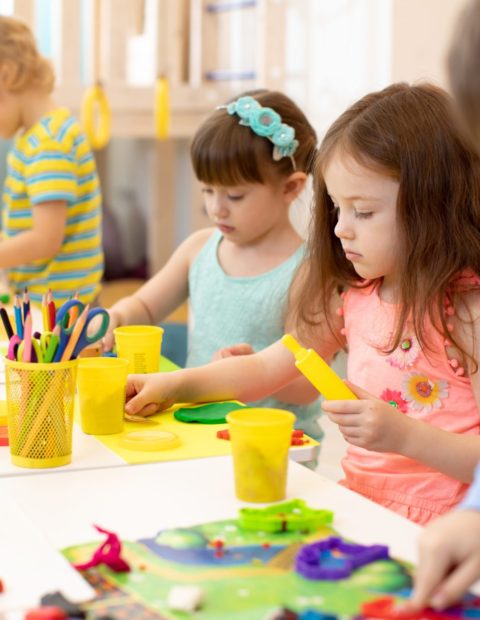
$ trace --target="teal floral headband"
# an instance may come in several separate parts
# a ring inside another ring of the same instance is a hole
[[[278,161],[285,157],[290,157],[294,170],[296,170],[295,160],[293,156],[299,144],[298,140],[295,139],[295,131],[293,127],[282,122],[281,116],[271,108],[262,106],[259,102],[252,97],[248,96],[244,96],[229,104],[220,106],[216,109],[226,109],[229,115],[237,114],[240,118],[239,124],[250,127],[253,132],[259,136],[267,138],[274,145],[273,152],[273,160]]]

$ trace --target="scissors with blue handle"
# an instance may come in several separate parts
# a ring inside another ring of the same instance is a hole
[[[93,308],[88,311],[87,318],[73,349],[70,359],[75,359],[84,348],[96,342],[104,337],[107,333],[110,319],[108,312],[102,308]],[[59,344],[55,354],[54,361],[60,361],[63,353],[82,313],[86,307],[80,300],[72,299],[63,304],[57,313],[56,319],[60,329]],[[89,326],[97,317],[101,317],[101,322],[99,326],[96,330],[89,333]],[[70,321],[70,313],[73,307],[77,309],[77,316],[73,322]]]

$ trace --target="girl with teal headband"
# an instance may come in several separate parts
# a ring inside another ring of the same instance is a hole
[[[158,323],[188,298],[190,310],[187,367],[198,366],[220,358],[249,354],[263,349],[274,342],[293,325],[291,284],[296,282],[298,269],[304,258],[304,243],[289,220],[289,206],[302,192],[312,168],[316,152],[316,134],[303,113],[290,98],[281,93],[263,90],[247,93],[216,109],[197,131],[191,147],[191,158],[195,173],[202,186],[205,208],[214,227],[195,232],[181,244],[163,268],[135,294],[121,300],[110,309],[111,330],[120,325]],[[319,440],[323,436],[317,422],[320,412],[317,393],[303,378],[299,378],[273,396],[254,403],[256,405],[289,409],[297,415],[297,427]],[[105,343],[108,349],[113,342],[110,330]]]

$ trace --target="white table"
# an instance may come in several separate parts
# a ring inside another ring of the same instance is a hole
[[[193,465],[190,461],[183,461],[79,471],[61,471],[41,476],[6,477],[0,480],[0,574],[7,590],[0,598],[0,613],[5,612],[5,620],[21,619],[24,608],[34,605],[42,594],[60,589],[69,598],[76,601],[87,600],[91,594],[90,588],[54,549],[96,540],[104,540],[93,527],[93,523],[114,531],[123,539],[133,540],[156,534],[160,529],[187,526],[205,521],[236,517],[239,508],[245,505],[235,499],[231,459],[227,457],[197,459]],[[335,512],[334,527],[343,535],[363,544],[388,543],[392,555],[410,561],[416,561],[416,540],[420,527],[391,512],[291,461],[289,473],[287,498],[303,498],[313,507],[330,509]]]
[[[93,436],[84,434],[79,426],[75,424],[73,429],[72,450],[72,463],[58,468],[40,469],[24,468],[12,464],[9,449],[9,447],[0,446],[0,477],[11,476],[28,476],[36,474],[45,474],[56,473],[62,471],[71,471],[127,465],[127,463],[119,456],[107,448]]]
[[[10,455],[9,447],[0,446],[0,478],[8,476],[19,476],[56,473],[62,471],[73,471],[111,467],[125,466],[130,465],[123,458],[108,448],[94,436],[84,434],[78,424],[74,424],[72,443],[72,463],[58,468],[40,469],[24,468],[12,464]],[[307,445],[291,448],[290,453],[290,458],[295,461],[300,462],[308,461],[317,457],[319,446]]]

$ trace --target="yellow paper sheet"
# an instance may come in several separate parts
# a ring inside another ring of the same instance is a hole
[[[113,435],[97,435],[96,438],[104,445],[129,464],[190,459],[227,455],[231,453],[230,441],[216,438],[217,431],[228,428],[228,424],[203,424],[178,422],[173,415],[174,411],[182,405],[178,405],[167,411],[152,416],[145,422],[132,422],[126,421],[123,433]],[[179,446],[170,450],[152,451],[132,450],[124,448],[121,444],[121,438],[129,432],[155,430],[172,432],[178,436],[181,442]],[[319,445],[315,440],[310,438],[306,446],[301,446],[295,449]]]
[[[174,411],[184,405],[178,404],[170,409],[150,417],[144,422],[134,422],[126,421],[123,432],[115,435],[97,435],[96,438],[104,445],[129,464],[190,459],[227,455],[231,453],[230,441],[216,438],[217,431],[228,428],[228,424],[210,424],[184,423],[176,420],[173,415]],[[121,440],[128,432],[155,430],[171,432],[177,435],[181,441],[179,446],[168,450],[148,451],[127,449],[121,445]],[[162,357],[160,364],[160,371],[167,372],[178,369],[177,365]],[[309,442],[304,446],[300,446],[295,449],[319,445],[315,440],[308,438]],[[75,416],[77,423],[80,421],[78,403],[77,398]]]

